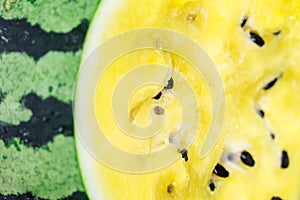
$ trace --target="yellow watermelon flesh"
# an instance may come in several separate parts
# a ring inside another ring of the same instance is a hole
[[[91,26],[86,41],[82,60],[87,59],[90,52],[107,39],[125,31],[148,27],[161,27],[175,30],[197,41],[210,57],[216,66],[222,78],[225,90],[226,106],[226,116],[221,137],[210,154],[204,158],[199,158],[199,153],[211,120],[211,101],[202,77],[193,71],[192,67],[176,55],[149,50],[143,50],[122,57],[106,71],[96,92],[95,112],[98,121],[103,123],[106,135],[115,145],[130,151],[149,151],[156,148],[162,138],[156,138],[138,147],[138,142],[127,138],[119,133],[109,114],[110,105],[104,96],[111,97],[114,86],[127,71],[140,64],[161,63],[171,65],[174,70],[181,73],[194,90],[201,104],[198,108],[203,115],[200,121],[201,126],[198,130],[199,136],[188,149],[188,160],[181,159],[161,170],[145,174],[134,174],[117,171],[100,163],[90,155],[77,136],[77,150],[83,178],[90,199],[188,199],[250,199],[278,199],[295,200],[300,199],[300,152],[296,149],[300,139],[300,67],[300,58],[297,52],[300,46],[299,39],[300,3],[296,1],[286,1],[254,0],[242,1],[166,0],[162,1],[144,0],[102,0]],[[171,130],[179,121],[177,99],[167,98],[167,104],[164,100],[169,95],[166,90],[158,100],[152,98],[162,89],[155,87],[144,87],[136,93],[129,106],[133,118],[142,125],[149,123],[147,111],[152,104],[162,104],[166,109],[169,119],[167,130]],[[121,71],[117,66],[124,66]]]

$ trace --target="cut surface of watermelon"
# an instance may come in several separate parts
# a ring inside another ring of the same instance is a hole
[[[190,147],[180,151],[183,157],[173,164],[153,173],[141,174],[122,173],[98,162],[85,148],[78,137],[76,142],[79,161],[86,188],[90,199],[250,199],[299,199],[300,172],[298,168],[300,160],[300,154],[296,147],[300,139],[297,133],[300,131],[299,121],[300,117],[300,71],[298,66],[300,62],[297,50],[300,46],[299,39],[299,12],[300,4],[296,1],[279,1],[259,0],[240,2],[230,2],[191,0],[142,1],[132,0],[119,1],[115,0],[103,0],[98,8],[88,33],[83,52],[82,61],[88,59],[90,53],[106,40],[126,31],[148,27],[166,28],[178,31],[196,41],[208,54],[216,66],[222,78],[225,89],[226,107],[226,116],[221,137],[208,156],[200,158],[199,153],[211,121],[211,103],[209,93],[205,92],[205,84],[202,77],[195,73],[189,63],[175,55],[165,52],[143,50],[121,57],[104,73],[95,93],[95,114],[107,137],[117,146],[130,152],[145,151],[155,151],[161,144],[171,142],[163,137],[157,138],[139,146],[138,142],[116,134],[118,131],[110,114],[110,97],[117,83],[124,74],[135,66],[157,63],[169,65],[184,77],[194,90],[197,98],[201,103],[198,109],[203,112],[198,131],[199,135]],[[172,89],[150,87],[139,91],[127,105],[132,118],[143,125],[148,123],[147,111],[151,105],[166,106],[166,113],[171,111],[170,122],[166,127],[172,129],[178,123],[179,115],[177,111],[178,101],[169,94]],[[176,87],[176,79],[172,84]]]

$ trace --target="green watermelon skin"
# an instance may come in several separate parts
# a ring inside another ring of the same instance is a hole
[[[81,55],[81,51],[90,21],[100,0],[25,0],[13,2],[8,10],[1,3],[0,10],[0,136],[0,199],[78,199],[82,200],[87,199],[77,162],[73,130],[72,107],[73,90]]]

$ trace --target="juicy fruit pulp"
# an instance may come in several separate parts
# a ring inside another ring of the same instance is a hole
[[[300,62],[297,52],[300,46],[299,39],[299,14],[300,3],[293,1],[289,2],[264,0],[220,2],[216,0],[210,1],[184,0],[145,1],[131,0],[122,1],[112,0],[104,0],[97,11],[86,41],[83,60],[87,58],[89,53],[100,43],[121,32],[137,28],[152,27],[170,28],[182,33],[197,41],[205,50],[215,63],[223,79],[226,93],[226,117],[222,136],[208,157],[200,159],[198,154],[211,118],[209,113],[211,106],[208,93],[198,91],[205,91],[203,80],[195,73],[189,65],[173,55],[151,51],[140,51],[116,61],[125,66],[122,71],[118,71],[113,65],[106,73],[100,87],[96,92],[97,106],[103,110],[96,110],[98,120],[105,123],[107,129],[115,128],[104,110],[109,106],[102,94],[113,91],[113,85],[130,67],[142,64],[157,63],[169,64],[175,70],[181,73],[195,90],[197,98],[201,100],[199,110],[204,114],[201,119],[198,137],[190,148],[182,154],[183,158],[172,165],[154,173],[139,175],[122,173],[109,168],[96,161],[86,150],[77,137],[77,149],[83,177],[90,199],[255,199],[300,199],[300,172],[297,168],[300,163],[300,154],[297,148],[300,138],[298,134],[300,126],[297,122],[300,117],[300,71],[298,66]],[[139,91],[129,105],[131,116],[142,124],[148,124],[146,111],[150,105],[167,96],[164,89],[158,100],[154,98],[162,88],[150,87]],[[148,148],[137,148],[137,142],[125,138],[119,139],[107,130],[107,136],[119,146],[129,151],[140,151],[147,152],[156,148],[150,144],[160,143],[159,138],[148,144]],[[177,102],[171,98],[167,106],[172,116],[168,128],[172,129],[178,121]]]

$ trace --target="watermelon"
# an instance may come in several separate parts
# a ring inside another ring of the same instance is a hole
[[[129,41],[127,37],[109,48],[96,50],[109,39],[113,41],[125,32],[143,28],[161,28],[175,31],[197,42],[204,50],[215,65],[223,81],[225,91],[226,113],[222,133],[216,144],[206,156],[201,156],[201,148],[205,142],[211,119],[211,105],[210,96],[205,87],[203,79],[191,65],[176,55],[160,50],[142,49],[120,57],[101,74],[94,93],[89,94],[95,99],[92,106],[95,114],[88,116],[89,121],[95,117],[99,127],[112,144],[125,152],[145,154],[157,151],[163,145],[172,145],[171,134],[178,127],[180,115],[178,108],[180,101],[169,93],[181,87],[177,79],[173,79],[173,88],[168,86],[166,81],[162,81],[160,86],[151,85],[143,86],[134,91],[129,101],[122,105],[128,109],[128,121],[143,127],[149,126],[149,114],[154,106],[160,106],[159,115],[165,115],[169,121],[160,137],[153,137],[145,141],[130,137],[121,131],[112,114],[114,91],[127,73],[143,65],[159,64],[166,65],[183,77],[193,90],[200,103],[198,108],[193,106],[181,112],[197,111],[201,113],[200,123],[197,130],[198,135],[190,147],[178,150],[178,159],[173,163],[158,170],[146,173],[137,173],[117,168],[100,159],[99,155],[124,162],[124,157],[113,151],[91,152],[90,148],[101,144],[102,140],[93,140],[88,144],[82,139],[82,134],[92,134],[93,130],[85,132],[77,132],[76,137],[77,152],[86,189],[90,199],[250,199],[284,199],[295,200],[299,199],[300,172],[298,168],[300,156],[297,146],[299,142],[300,96],[300,78],[298,48],[299,50],[299,1],[272,1],[266,0],[238,1],[170,0],[160,1],[146,0],[142,1],[134,0],[103,0],[99,6],[89,30],[84,47],[82,58],[82,67],[78,77],[84,77],[84,66],[94,52],[99,53],[99,57],[122,48]],[[80,89],[84,84],[79,83],[76,99],[84,99],[88,97]],[[79,111],[74,113],[79,116],[86,113],[75,103]],[[147,79],[148,73],[138,74],[137,78]],[[179,49],[183,42],[175,41]],[[157,158],[157,162],[162,162],[163,158]],[[79,127],[84,126],[77,121]],[[100,132],[95,128],[94,133]],[[86,77],[86,86],[89,83]]]
[[[73,93],[73,87],[75,82],[84,40],[90,21],[99,2],[98,0],[64,1],[33,0],[17,1],[6,0],[1,2],[0,11],[0,123],[0,199],[87,199],[78,166],[74,141],[72,109]]]

